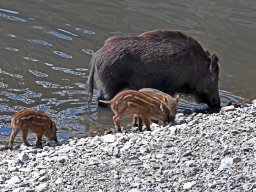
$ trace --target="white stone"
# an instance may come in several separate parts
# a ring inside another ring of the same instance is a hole
[[[58,178],[55,182],[57,184],[61,184],[62,182],[62,178]]]
[[[96,146],[100,145],[103,141],[103,139],[101,137],[97,136],[96,136],[92,138],[89,144],[89,146],[93,146],[96,145]]]
[[[48,187],[48,183],[41,183],[43,184],[39,184],[35,189],[37,191],[41,192],[42,191],[46,191],[47,187]]]
[[[114,145],[109,145],[109,146],[105,148],[105,152],[106,151],[108,155],[113,156],[114,156],[118,155],[119,151],[119,149]]]
[[[193,182],[188,182],[184,183],[183,188],[184,190],[188,190],[192,188],[196,183],[195,181],[191,181]]]
[[[14,166],[10,166],[9,168],[8,166],[8,171],[11,172],[19,170],[18,169],[18,168]]]
[[[254,106],[255,108],[256,106],[256,100],[255,98],[252,102]]]
[[[107,143],[111,143],[115,142],[116,138],[116,136],[114,135],[109,134],[105,135],[102,137],[103,141]]]
[[[88,140],[87,138],[82,138],[80,139],[79,139],[76,145],[78,146],[85,145]]]
[[[134,189],[129,190],[129,192],[142,192],[138,189],[134,188]]]
[[[44,157],[49,155],[48,152],[49,151],[43,151],[42,153],[38,153],[36,156],[36,158]]]
[[[17,176],[13,176],[12,178],[6,181],[8,185],[12,185],[17,184],[21,182],[20,178]]]
[[[162,154],[157,154],[156,157],[157,159],[161,159],[165,156]]]
[[[146,146],[141,146],[140,149],[140,153],[142,154],[146,154],[150,152],[149,148]]]
[[[29,155],[25,152],[21,152],[18,156],[18,160],[19,159],[22,161],[26,161],[30,159]]]
[[[233,167],[233,158],[227,157],[225,159],[224,157],[221,161],[221,164],[218,169],[220,170],[227,169]]]

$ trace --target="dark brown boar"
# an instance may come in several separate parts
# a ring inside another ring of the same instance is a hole
[[[42,146],[42,145],[41,141],[43,136],[46,136],[49,140],[53,140],[57,142],[58,142],[56,132],[57,130],[56,125],[52,119],[45,113],[37,111],[30,109],[26,109],[18,112],[14,114],[11,120],[11,132],[9,140],[9,143],[6,148],[11,149],[12,149],[14,140],[16,136],[19,131],[22,131],[22,137],[23,141],[26,146],[31,146],[29,142],[27,141],[27,137],[29,132],[35,133],[37,137],[36,146]]]
[[[214,53],[212,54],[208,51],[204,50],[198,41],[182,32],[167,30],[156,30],[147,32],[138,36],[132,37],[122,37],[114,36],[106,40],[104,45],[91,57],[91,68],[88,80],[88,91],[92,97],[94,85],[98,90],[99,94],[97,99],[110,100],[120,91],[126,89],[138,90],[147,87],[158,89],[172,96],[177,92],[194,95],[197,99],[197,101],[206,103],[211,107],[220,107],[220,100],[218,88],[219,74],[218,56]]]
[[[146,126],[147,130],[150,131],[150,121],[151,119],[155,119],[160,120],[163,125],[170,122],[169,113],[169,111],[167,107],[164,103],[159,100],[152,97],[143,93],[133,90],[126,90],[120,92],[110,101],[106,101],[100,100],[101,102],[112,105],[111,106],[111,108],[115,115],[113,117],[113,121],[116,128],[118,132],[121,132],[121,127],[120,122],[122,118],[126,115],[130,114],[130,115],[139,117]],[[141,123],[138,130],[142,131],[142,124]]]

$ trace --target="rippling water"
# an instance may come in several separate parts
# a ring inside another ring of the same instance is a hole
[[[239,102],[243,99],[249,100],[256,96],[256,70],[255,63],[256,57],[255,53],[256,43],[256,4],[255,0],[203,1],[199,0],[193,1],[186,0],[182,1],[140,1],[129,0],[121,1],[113,0],[105,1],[101,0],[97,1],[88,0],[84,1],[51,0],[32,1],[28,0],[20,1],[16,0],[10,1],[2,0],[0,4],[0,111],[0,141],[6,141],[10,131],[10,118],[16,111],[26,108],[35,108],[49,113],[56,121],[59,128],[58,136],[64,139],[75,136],[80,137],[96,134],[101,130],[105,130],[112,127],[112,113],[107,109],[96,109],[96,102],[87,106],[85,83],[87,79],[90,59],[92,54],[101,47],[106,38],[113,35],[136,35],[142,32],[158,28],[183,30],[197,38],[207,49],[217,52],[220,57],[221,73],[220,87],[222,103]],[[180,104],[180,109],[204,108],[206,106],[195,104],[189,97]]]

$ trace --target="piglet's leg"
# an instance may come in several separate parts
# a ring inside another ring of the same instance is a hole
[[[113,118],[113,121],[115,125],[115,127],[118,132],[122,132],[121,129],[120,121],[120,117],[117,115],[116,114]]]
[[[133,115],[132,124],[133,127],[136,127],[137,125],[137,117],[138,119],[137,115]]]
[[[42,145],[42,140],[43,134],[39,133],[35,134],[37,135],[37,139],[36,144],[37,147],[41,147]]]
[[[26,146],[31,146],[31,144],[27,141],[28,131],[29,130],[23,130],[22,137],[23,141]]]
[[[149,118],[145,116],[141,116],[142,121],[143,121],[146,126],[147,131],[151,131],[150,126],[150,119]]]
[[[9,142],[7,147],[8,149],[12,149],[14,141],[15,138],[17,134],[20,130],[20,129],[15,127],[14,129],[13,127],[10,135]]]
[[[142,131],[143,124],[142,123],[142,118],[140,117],[138,117],[138,125],[139,131]]]

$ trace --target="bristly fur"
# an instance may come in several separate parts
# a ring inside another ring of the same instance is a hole
[[[180,31],[166,30],[155,30],[142,33],[137,36],[116,36],[108,38],[105,43],[91,58],[91,69],[87,83],[88,87],[88,91],[92,96],[94,87],[98,89],[98,100],[110,100],[119,92],[125,89],[139,90],[146,87],[158,89],[172,96],[176,93],[182,93],[194,95],[199,98],[203,98],[200,101],[206,103],[211,107],[220,107],[220,101],[218,85],[219,68],[218,63],[219,59],[215,53],[211,54],[208,50],[204,50],[200,43],[194,38]],[[99,106],[103,103],[99,101]]]
[[[111,108],[114,113],[113,121],[118,132],[121,132],[121,127],[120,122],[122,118],[123,117],[128,114],[132,115],[133,116],[135,115],[141,118],[142,122],[146,125],[147,130],[150,130],[150,119],[155,119],[159,120],[163,123],[161,124],[169,123],[169,112],[167,107],[166,104],[155,98],[149,96],[143,93],[133,90],[127,90],[119,92],[111,101],[100,101],[106,103],[111,104]],[[142,130],[142,126],[143,125],[139,126],[140,131]]]
[[[11,120],[11,132],[8,145],[5,147],[8,149],[12,149],[14,140],[16,136],[19,131],[22,131],[22,138],[25,145],[30,146],[29,142],[27,140],[27,136],[29,132],[32,132],[36,134],[37,138],[36,146],[40,146],[42,145],[41,140],[43,136],[46,136],[49,140],[53,140],[57,142],[58,142],[56,132],[57,130],[55,122],[49,117],[46,113],[37,111],[30,109],[26,109],[18,112],[14,114]]]

